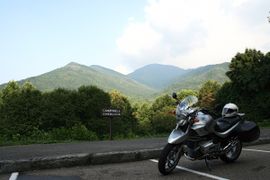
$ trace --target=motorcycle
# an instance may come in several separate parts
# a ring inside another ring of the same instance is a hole
[[[206,166],[211,170],[207,160],[211,160],[220,158],[223,162],[230,163],[236,161],[240,155],[242,150],[242,142],[251,142],[257,140],[260,135],[260,129],[254,122],[244,120],[244,113],[237,113],[236,117],[228,118],[224,117],[216,118],[214,114],[205,109],[201,109],[197,107],[193,107],[198,101],[197,97],[193,96],[188,96],[179,103],[176,93],[173,93],[173,98],[177,100],[177,105],[175,113],[177,121],[176,126],[169,136],[167,145],[163,149],[160,155],[158,163],[158,168],[161,174],[167,175],[174,170],[182,156],[190,160],[205,160]]]

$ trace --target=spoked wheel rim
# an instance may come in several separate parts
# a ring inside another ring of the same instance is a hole
[[[174,169],[176,165],[177,165],[179,160],[181,156],[180,155],[180,147],[178,146],[176,146],[172,148],[167,157],[167,159],[165,165],[165,169],[168,173],[169,172]]]

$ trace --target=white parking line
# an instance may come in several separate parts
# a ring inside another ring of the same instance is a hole
[[[230,180],[226,178],[225,178],[210,174],[202,172],[201,172],[194,170],[190,169],[180,166],[176,166],[176,168],[182,170],[193,173],[199,175],[207,177],[212,179],[221,180]],[[154,159],[150,159],[150,161],[157,163],[158,163],[158,161]]]
[[[248,151],[259,152],[270,153],[270,151],[263,150],[253,149],[249,149],[243,148],[244,151]]]
[[[16,180],[19,174],[18,172],[13,172],[15,173],[12,173],[9,179],[10,180]]]

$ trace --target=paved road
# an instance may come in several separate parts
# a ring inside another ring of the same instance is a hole
[[[146,139],[127,140],[105,141],[79,142],[77,143],[68,143],[46,144],[38,144],[30,145],[12,146],[0,147],[0,160],[12,160],[25,159],[29,159],[37,157],[52,157],[60,155],[78,154],[83,153],[99,153],[106,152],[127,151],[131,151],[143,149],[151,149],[163,147],[166,143],[167,138],[148,138]]]
[[[29,172],[19,175],[18,180],[22,180],[26,179],[33,180],[42,180],[46,179],[51,180],[69,180],[110,179],[118,179],[122,180],[127,179],[160,179],[164,180],[181,179],[185,180],[194,179],[219,179],[217,180],[228,179],[246,180],[251,179],[270,179],[270,144],[264,144],[266,145],[249,146],[244,148],[240,157],[234,164],[226,164],[219,160],[209,161],[213,171],[209,171],[206,167],[203,161],[197,161],[193,162],[182,158],[179,164],[179,168],[174,171],[170,176],[164,176],[160,175],[157,169],[157,163],[150,160],[128,163],[111,164],[91,166],[66,168],[47,170],[42,170]],[[0,175],[0,180],[8,179],[10,175]],[[183,170],[183,167],[188,169]],[[198,174],[200,173],[206,173],[204,174]]]
[[[110,141],[81,142],[77,143],[69,143],[47,144],[24,145],[20,146],[12,146],[0,147],[0,160],[8,160],[29,159],[39,157],[53,157],[61,155],[65,155],[85,153],[93,153],[123,151],[131,151],[143,149],[152,149],[164,147],[167,142],[167,137],[165,138],[153,138],[132,140]],[[261,130],[261,138],[270,138],[270,128],[266,128]]]

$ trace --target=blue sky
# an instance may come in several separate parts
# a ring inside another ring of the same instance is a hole
[[[70,0],[22,0],[12,1],[8,0],[0,1],[0,21],[1,27],[0,32],[0,59],[1,63],[0,70],[0,83],[13,79],[17,80],[31,76],[37,75],[63,66],[72,61],[87,65],[97,64],[110,67],[114,58],[116,46],[115,41],[121,34],[130,17],[142,18],[143,14],[143,8],[146,2],[141,0],[132,1],[118,0],[109,1],[105,0],[72,1]]]
[[[270,0],[206,0],[202,1],[198,0],[94,0],[77,0],[0,0],[0,82],[4,83],[10,80],[18,80],[44,73],[63,66],[72,61],[86,65],[101,65],[123,73],[127,73],[145,65],[152,63],[169,64],[185,68],[189,68],[229,61],[238,52],[243,52],[245,48],[255,48],[264,52],[270,52],[270,23],[266,20],[270,10]]]

